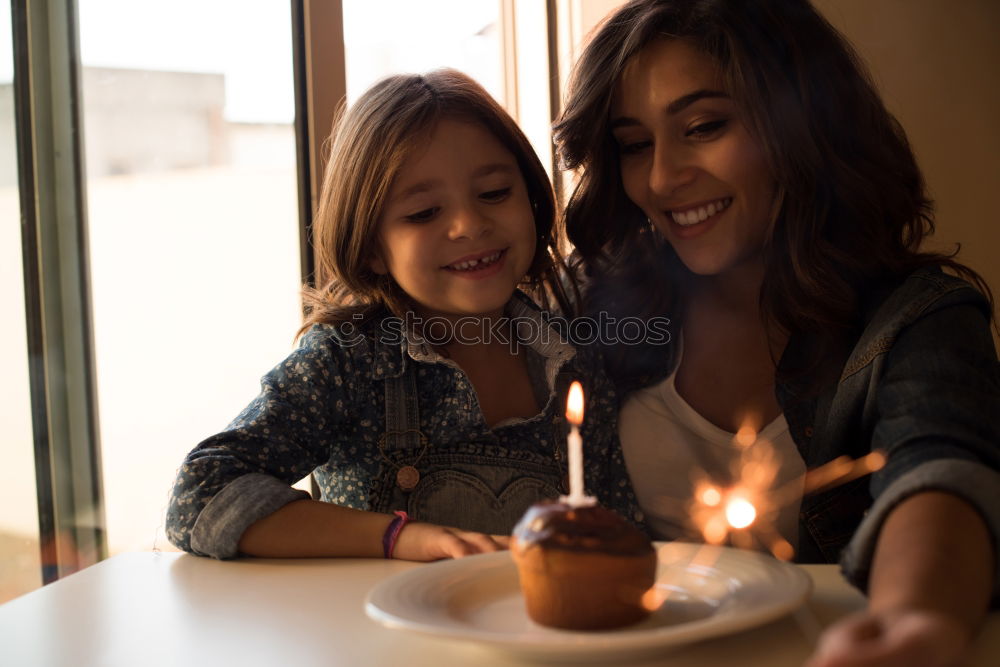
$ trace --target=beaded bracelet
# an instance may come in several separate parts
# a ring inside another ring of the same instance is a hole
[[[389,559],[393,558],[393,553],[400,533],[405,526],[411,520],[406,512],[401,510],[394,512],[395,516],[387,527],[382,539],[384,558]]]

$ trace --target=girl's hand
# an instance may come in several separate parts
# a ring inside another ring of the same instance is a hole
[[[400,533],[392,556],[397,559],[419,561],[430,561],[448,558],[455,558],[475,554],[492,552],[508,548],[509,537],[464,531],[454,528],[427,523],[411,522],[406,525]]]
[[[804,667],[953,667],[961,665],[971,639],[970,630],[955,618],[934,611],[918,609],[900,609],[890,612],[861,612],[847,617],[827,629],[821,637],[816,651]]]

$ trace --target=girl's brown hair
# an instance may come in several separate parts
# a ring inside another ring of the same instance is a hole
[[[765,275],[759,301],[764,322],[787,331],[817,334],[816,364],[858,326],[865,286],[897,282],[921,265],[945,266],[974,283],[993,303],[989,288],[977,273],[947,255],[920,251],[921,242],[934,231],[933,210],[922,176],[901,126],[884,106],[863,64],[845,39],[805,0],[632,0],[611,15],[595,33],[574,70],[565,109],[555,128],[555,139],[564,168],[580,168],[580,180],[567,205],[565,228],[595,286],[587,295],[588,310],[614,306],[618,313],[645,316],[671,316],[683,311],[681,286],[688,273],[668,243],[655,243],[644,214],[626,196],[621,181],[618,151],[609,128],[612,95],[627,61],[655,39],[684,39],[716,62],[742,119],[764,152],[780,196],[772,234],[763,251]],[[644,375],[644,369],[659,352],[635,348],[610,351],[611,371],[624,382]]]
[[[565,290],[575,285],[563,271],[564,264],[558,249],[559,237],[552,186],[532,147],[514,121],[482,87],[466,75],[453,69],[442,69],[422,75],[395,75],[379,81],[338,117],[329,141],[330,153],[313,230],[317,267],[317,287],[303,288],[306,313],[300,334],[316,323],[339,323],[358,313],[371,314],[385,307],[401,318],[412,307],[410,301],[389,276],[374,273],[369,265],[377,249],[377,223],[394,179],[406,159],[427,140],[439,120],[449,118],[481,123],[516,158],[531,202],[538,239],[535,256],[522,286],[545,307],[557,307],[568,312],[572,303]]]

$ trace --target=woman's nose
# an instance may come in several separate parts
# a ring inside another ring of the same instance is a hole
[[[684,154],[683,150],[657,146],[654,152],[653,160],[649,175],[649,187],[652,193],[659,197],[666,198],[672,197],[680,188],[692,182],[695,178],[696,168]]]

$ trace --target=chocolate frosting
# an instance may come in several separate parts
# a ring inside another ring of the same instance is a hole
[[[548,501],[532,505],[514,528],[513,535],[524,549],[536,545],[546,548],[554,548],[573,551],[587,551],[630,556],[642,555],[654,551],[647,536],[612,510],[596,505],[575,508],[562,502]]]

